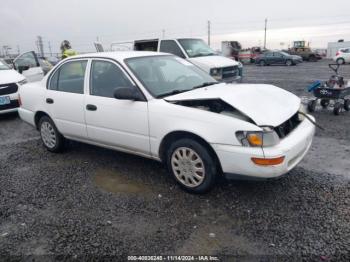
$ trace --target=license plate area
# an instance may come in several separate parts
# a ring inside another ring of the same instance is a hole
[[[0,96],[0,105],[6,105],[11,103],[10,97],[8,96]]]

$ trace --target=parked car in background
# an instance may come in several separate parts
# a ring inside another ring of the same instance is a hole
[[[134,50],[139,51],[149,51],[169,53],[187,60],[205,71],[217,80],[224,82],[236,82],[241,80],[243,72],[243,66],[241,63],[223,56],[220,56],[207,45],[202,39],[190,38],[179,38],[177,39],[171,39],[161,40],[157,39],[145,40],[139,40],[134,42]]]
[[[34,51],[30,51],[22,54],[15,58],[13,62],[14,65],[16,70],[20,73],[24,75],[29,82],[38,81],[40,81],[44,76],[47,72],[51,70],[52,66],[45,58],[42,58],[38,57]]]
[[[337,64],[341,64],[350,63],[350,47],[348,48],[342,48],[338,50],[335,57],[333,57],[333,59]]]
[[[190,192],[201,193],[211,189],[219,175],[223,173],[228,179],[240,175],[246,178],[276,178],[286,173],[297,165],[304,157],[311,145],[315,129],[314,125],[308,120],[314,117],[305,118],[300,99],[291,93],[272,85],[219,83],[207,73],[185,60],[169,54],[149,52],[112,52],[81,55],[63,60],[40,82],[28,83],[19,90],[22,103],[19,113],[21,118],[39,130],[43,144],[49,151],[58,152],[63,148],[65,139],[70,139],[143,156],[163,162],[169,169],[177,183]]]
[[[255,63],[258,65],[262,66],[269,65],[284,65],[289,66],[296,65],[302,62],[302,58],[299,56],[293,55],[289,55],[289,54],[282,51],[268,51],[256,57]]]
[[[26,83],[26,80],[24,76],[20,74],[16,71],[10,68],[10,66],[2,59],[0,59],[0,114],[8,113],[13,112],[17,110],[19,106],[18,95],[18,91],[20,86]]]

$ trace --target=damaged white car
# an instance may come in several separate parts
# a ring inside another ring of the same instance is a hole
[[[167,54],[147,52],[116,52],[81,55],[63,60],[40,82],[27,84],[20,92],[21,106],[19,112],[22,119],[36,127],[40,132],[44,146],[50,151],[55,152],[62,151],[66,138],[147,157],[164,162],[175,179],[187,191],[198,193],[205,192],[213,186],[218,176],[223,175],[228,178],[274,178],[285,174],[299,163],[310,148],[315,130],[312,117],[300,111],[301,102],[298,97],[282,89],[269,85],[219,83],[205,72],[183,59]]]

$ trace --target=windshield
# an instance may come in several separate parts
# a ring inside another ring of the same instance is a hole
[[[216,53],[201,39],[178,39],[178,41],[189,57],[194,57],[207,56],[216,55]]]
[[[216,80],[206,73],[186,60],[173,56],[152,56],[148,57],[139,57],[126,59],[125,62],[138,79],[153,96],[159,98],[174,94],[188,91],[197,88],[210,85],[217,83]]]
[[[10,70],[11,69],[3,59],[0,59],[0,70]]]

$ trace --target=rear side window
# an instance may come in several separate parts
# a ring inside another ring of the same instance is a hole
[[[161,40],[160,51],[161,52],[170,53],[174,55],[178,56],[182,58],[186,58],[185,57],[183,53],[177,43],[173,40],[163,40],[162,42]]]
[[[84,94],[84,80],[87,61],[73,61],[64,64],[57,70],[51,78],[49,86],[49,89],[63,92],[67,92],[79,94]]]
[[[92,66],[90,80],[90,94],[92,95],[113,98],[115,89],[121,87],[132,87],[133,85],[122,70],[115,64],[111,62],[105,61],[93,61]]]

